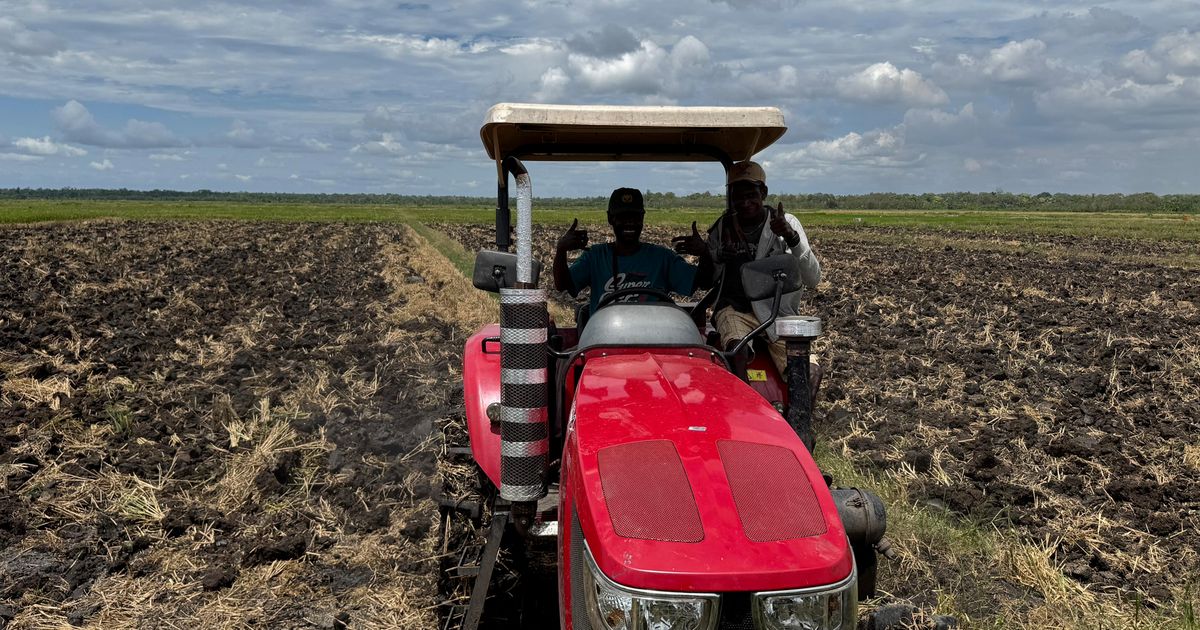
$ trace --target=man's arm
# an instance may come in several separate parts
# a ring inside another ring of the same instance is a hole
[[[575,293],[571,279],[567,263],[567,251],[561,247],[557,247],[553,265],[553,274],[556,290],[561,291],[568,291]]]
[[[793,215],[784,212],[782,201],[776,207],[766,206],[770,211],[770,227],[774,234],[782,238],[790,250],[791,254],[799,260],[800,266],[801,279],[805,286],[814,287],[820,282],[820,267],[819,262],[812,250],[804,230],[798,219]]]
[[[553,267],[553,272],[556,290],[569,292],[574,296],[580,290],[574,285],[567,262],[567,252],[574,250],[585,249],[587,245],[587,232],[578,230],[578,220],[574,219],[572,226],[560,237],[557,243]]]
[[[805,286],[812,288],[817,286],[821,277],[821,269],[819,261],[812,249],[808,240],[804,229],[799,221],[794,215],[786,214],[786,220],[797,236],[794,244],[788,243],[792,255],[799,259],[801,279]]]
[[[692,225],[692,234],[673,238],[674,251],[679,254],[687,254],[697,256],[700,261],[695,276],[693,291],[697,289],[706,289],[712,286],[714,271],[713,260],[709,246],[703,236],[699,232],[695,220]]]

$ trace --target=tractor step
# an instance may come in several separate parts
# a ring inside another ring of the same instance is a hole
[[[538,500],[536,521],[530,528],[530,535],[539,538],[552,538],[557,536],[559,531],[558,520],[559,494],[559,485],[555,483],[550,485],[545,496]]]
[[[558,521],[542,521],[534,524],[530,529],[530,535],[540,538],[553,538],[557,537],[559,530],[559,525]]]
[[[476,565],[469,565],[467,566],[462,566],[452,567],[450,571],[453,577],[462,578],[470,578],[477,577],[480,572],[480,566]]]

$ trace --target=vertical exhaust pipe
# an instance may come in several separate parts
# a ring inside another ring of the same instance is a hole
[[[521,528],[523,518],[531,518],[538,499],[544,496],[549,447],[547,359],[548,315],[546,291],[532,285],[532,189],[528,172],[519,160],[510,157],[505,160],[505,168],[515,176],[517,187],[517,287],[501,289],[501,409],[501,472],[500,497],[514,503],[514,524]]]

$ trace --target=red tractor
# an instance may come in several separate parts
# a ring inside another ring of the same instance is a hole
[[[581,331],[549,320],[545,290],[536,288],[540,266],[532,257],[532,188],[523,160],[714,161],[727,168],[769,146],[787,130],[776,108],[617,107],[498,104],[489,111],[480,135],[498,173],[495,250],[478,253],[474,285],[500,294],[500,323],[481,328],[465,345],[463,376],[470,449],[459,449],[478,466],[485,503],[447,505],[448,509],[471,511],[488,534],[477,555],[452,568],[472,579],[471,599],[447,617],[447,625],[473,629],[483,625],[501,548],[529,559],[531,550],[552,541],[556,580],[544,579],[538,589],[557,582],[557,608],[544,589],[523,604],[551,610],[548,625],[577,630],[728,629],[854,629],[859,599],[873,595],[876,547],[884,533],[885,514],[878,497],[857,488],[834,489],[810,456],[811,408],[807,370],[809,342],[820,334],[820,319],[795,317],[768,320],[742,342],[746,345],[772,325],[789,346],[789,377],[785,383],[763,351],[743,374],[731,369],[730,354],[714,346],[686,308],[652,289],[658,302],[621,303],[622,291],[608,296]],[[793,256],[777,256],[744,265],[743,285],[754,300],[800,288]],[[515,253],[510,253],[509,176],[516,181],[517,212]],[[499,625],[546,625],[546,617],[525,609]]]

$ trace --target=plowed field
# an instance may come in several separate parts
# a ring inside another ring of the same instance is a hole
[[[825,271],[820,286],[806,295],[806,311],[823,318],[827,334],[816,346],[828,370],[817,412],[819,439],[855,462],[898,483],[909,501],[987,527],[1011,528],[1048,556],[1048,565],[1092,593],[1107,593],[1157,606],[1190,594],[1200,573],[1200,375],[1200,287],[1196,271],[1160,262],[1187,249],[1184,245],[1071,237],[1035,238],[971,236],[861,229],[822,229],[809,235]],[[959,593],[957,605],[977,620],[994,619],[1009,608],[1019,615],[1036,584],[980,585],[989,575],[959,575],[956,560],[927,549],[908,549],[907,563],[935,565],[919,579],[893,581],[881,574],[881,587],[900,596],[935,604],[938,592]],[[491,247],[491,226],[441,226],[472,250]],[[537,255],[549,265],[561,226],[536,229]],[[664,244],[683,231],[647,226],[642,240]],[[608,226],[585,225],[594,243],[610,239]],[[1106,262],[1117,253],[1143,262]]]
[[[498,312],[405,226],[208,222],[101,222],[0,228],[0,573],[0,626],[329,628],[436,627],[438,565],[447,553],[437,525],[434,427],[461,417],[459,360],[466,334]],[[806,298],[808,311],[825,319],[826,336],[816,345],[827,372],[818,408],[819,454],[841,453],[924,511],[1015,535],[1044,556],[1054,576],[1022,574],[1019,557],[963,558],[918,537],[896,540],[901,562],[881,564],[880,585],[888,597],[965,612],[978,625],[1037,625],[1035,610],[1056,578],[1102,597],[1137,599],[1137,607],[1157,608],[1186,596],[1200,569],[1200,446],[1200,288],[1195,271],[1163,263],[1183,249],[1157,243],[1054,237],[1035,241],[861,228],[810,232],[826,277]],[[473,252],[491,241],[490,226],[439,226]],[[558,227],[537,229],[540,257],[548,264]],[[676,231],[647,227],[645,239],[665,243]],[[607,229],[593,225],[593,241],[605,240]]]
[[[95,627],[281,628],[434,627],[438,547],[437,509],[429,498],[435,474],[433,423],[456,412],[462,339],[453,311],[434,301],[445,288],[405,226],[199,222],[159,223],[104,222],[0,229],[0,470],[0,627],[43,628],[71,624]]]

